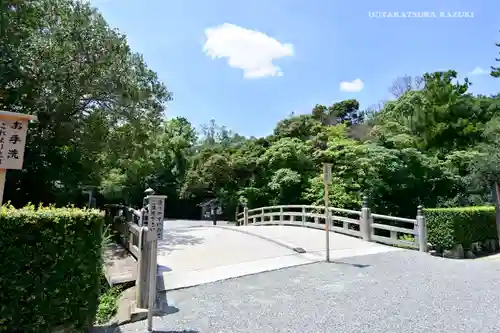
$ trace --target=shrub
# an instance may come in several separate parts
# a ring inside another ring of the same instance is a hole
[[[3,206],[0,211],[0,245],[2,249],[0,281],[0,332],[50,332],[59,327],[72,327],[77,331],[82,330],[94,319],[98,304],[102,266],[101,245],[102,237],[103,215],[100,211],[93,209],[61,208],[28,206],[21,209]]]
[[[496,226],[495,211],[495,207],[491,206],[480,206],[476,207],[437,208],[424,209],[425,214],[428,234],[428,241],[434,245],[444,249],[451,249],[457,244],[462,244],[464,248],[468,250],[474,242],[481,242],[490,239],[497,239],[498,237]]]

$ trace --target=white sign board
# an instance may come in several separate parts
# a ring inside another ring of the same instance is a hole
[[[326,163],[324,163],[323,166],[324,184],[330,184],[332,180],[332,164]]]
[[[164,208],[165,196],[148,196],[149,202],[149,223],[148,227],[150,231],[156,232],[158,241],[163,239],[163,228],[164,212]]]
[[[22,169],[28,124],[28,120],[22,119],[5,118],[5,119],[0,118],[0,169]]]

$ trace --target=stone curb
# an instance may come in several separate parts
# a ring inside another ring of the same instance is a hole
[[[306,250],[302,248],[296,246],[292,244],[286,242],[280,241],[267,237],[261,235],[245,230],[238,229],[238,227],[218,226],[216,225],[211,227],[227,230],[239,232],[245,234],[262,239],[263,240],[273,243],[277,245],[298,253],[306,253]]]

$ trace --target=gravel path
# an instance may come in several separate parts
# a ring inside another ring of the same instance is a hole
[[[415,333],[500,333],[500,261],[457,261],[434,257],[414,251],[400,251],[345,259],[336,263],[317,263],[223,281],[168,293],[169,304],[178,312],[154,319],[155,332],[170,333],[269,333],[274,332],[289,333],[398,333],[402,332]],[[114,331],[123,333],[144,332],[146,323],[143,321],[122,326]]]

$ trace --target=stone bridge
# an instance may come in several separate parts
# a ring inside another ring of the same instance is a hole
[[[158,243],[158,290],[171,290],[236,277],[326,260],[327,256],[326,234],[325,227],[328,226],[329,246],[328,256],[330,261],[338,261],[345,258],[385,252],[399,251],[412,249],[426,252],[426,244],[425,222],[420,206],[416,211],[416,219],[401,218],[371,213],[365,202],[364,207],[359,211],[335,208],[330,208],[328,212],[321,206],[291,205],[246,209],[238,215],[237,225],[219,222],[216,227],[205,221],[164,221],[164,239]]]
[[[149,258],[156,258],[156,288],[158,292],[174,290],[222,280],[324,261],[343,263],[344,259],[381,253],[419,250],[424,256],[427,248],[425,221],[419,206],[414,220],[371,213],[365,201],[360,211],[336,208],[325,209],[321,206],[297,205],[263,207],[254,209],[246,209],[238,215],[237,223],[219,222],[213,226],[211,221],[196,221],[168,220],[163,222],[163,239],[158,241],[156,247],[150,242],[151,234],[146,227],[140,227],[136,222],[142,211],[126,208],[129,212],[126,223],[120,222],[118,229],[123,238],[121,242],[127,250],[115,247],[107,253],[106,272],[109,284],[135,283],[140,291],[136,295],[138,308],[145,308],[148,302],[150,274],[154,269]]]

